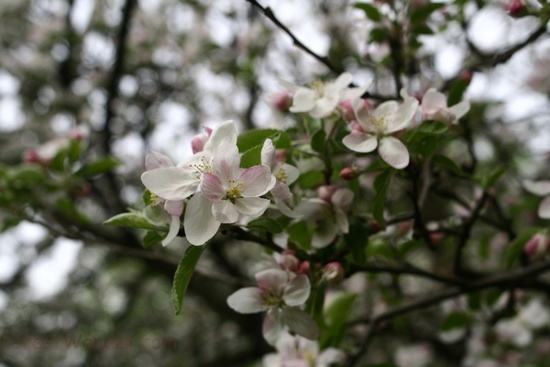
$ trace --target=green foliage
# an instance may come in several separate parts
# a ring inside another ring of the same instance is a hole
[[[353,293],[342,293],[330,302],[325,312],[326,332],[323,336],[323,339],[320,344],[325,347],[330,346],[338,347],[342,340],[345,330],[347,322],[352,314],[353,307],[357,298],[357,295]]]
[[[447,315],[443,321],[440,326],[440,331],[451,331],[449,330],[464,328],[468,326],[472,323],[472,318],[468,313],[459,311],[455,311]]]
[[[354,7],[358,9],[364,10],[366,17],[375,22],[379,22],[382,20],[382,16],[377,7],[371,4],[367,3],[361,3],[357,2],[359,3],[354,3]]]
[[[116,215],[109,219],[103,222],[104,225],[111,226],[123,226],[132,228],[152,230],[165,230],[164,228],[153,225],[139,212],[131,212],[127,213],[123,213]]]
[[[281,233],[284,229],[278,222],[270,218],[258,218],[251,221],[247,224],[247,228],[252,229],[259,230],[275,234]]]
[[[206,246],[190,246],[186,251],[176,270],[174,277],[171,294],[172,305],[177,316],[181,311],[184,297],[189,283],[195,268],[202,254],[206,248]]]

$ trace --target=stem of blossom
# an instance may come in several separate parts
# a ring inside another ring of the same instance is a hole
[[[430,250],[435,251],[435,246],[432,241],[430,234],[426,227],[422,217],[418,194],[419,193],[418,182],[418,176],[415,170],[412,166],[412,161],[406,169],[410,176],[412,184],[412,190],[408,192],[408,196],[409,196],[413,205],[414,213],[414,231],[413,236],[419,236],[424,239],[426,244]]]

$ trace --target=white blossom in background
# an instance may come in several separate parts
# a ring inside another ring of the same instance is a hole
[[[550,321],[550,313],[547,306],[539,299],[534,298],[525,307],[521,308],[515,317],[508,319],[500,320],[495,326],[495,332],[501,339],[509,342],[518,347],[524,347],[531,344],[533,340],[533,331],[540,328],[548,325]]]
[[[300,202],[295,210],[303,216],[309,223],[315,223],[316,227],[312,237],[312,246],[315,248],[322,248],[328,245],[339,235],[348,233],[349,229],[349,224],[346,213],[351,207],[353,200],[353,192],[346,188],[338,188],[334,186],[321,186],[318,190],[318,198],[305,199]]]
[[[364,108],[364,104],[361,99],[357,99],[351,102],[357,119],[357,124],[353,124],[353,129],[351,133],[344,137],[343,144],[348,148],[356,152],[365,153],[371,152],[377,149],[380,156],[383,160],[391,166],[397,169],[405,168],[409,163],[409,154],[405,145],[398,139],[391,135],[409,127],[418,106],[418,101],[410,96],[401,105],[394,101],[387,101],[381,104],[374,110]]]
[[[421,102],[420,109],[424,120],[437,120],[449,124],[454,123],[462,117],[469,111],[470,107],[469,101],[465,100],[450,107],[447,106],[447,100],[444,94],[439,92],[434,88],[430,88],[424,95]]]
[[[290,208],[285,201],[289,200],[292,196],[289,186],[297,180],[301,172],[294,166],[284,163],[276,162],[276,150],[271,140],[267,138],[261,150],[261,164],[270,167],[272,174],[276,181],[274,186],[271,190],[276,207],[285,215],[292,218],[299,218],[300,214],[297,213]]]
[[[184,200],[167,200],[152,194],[153,204],[144,209],[144,216],[153,224],[163,224],[163,218],[162,213],[158,213],[155,209],[162,205],[164,210],[170,217],[170,224],[168,233],[161,245],[165,246],[173,241],[176,237],[179,231],[180,225],[180,218],[182,214],[184,206]],[[153,170],[163,167],[173,167],[174,165],[170,158],[158,152],[151,152],[146,155],[145,162],[145,167],[147,171]]]
[[[319,350],[318,343],[298,336],[293,336],[287,333],[283,333],[275,344],[276,354],[272,353],[265,356],[262,361],[262,367],[328,367],[336,363],[341,363],[344,358],[343,352],[334,348],[328,348],[322,351]]]
[[[358,98],[365,93],[372,82],[368,83],[364,88],[352,88],[348,87],[351,83],[353,79],[352,75],[348,73],[342,73],[336,80],[326,83],[318,82],[314,83],[310,88],[299,86],[284,82],[284,86],[288,88],[293,94],[292,105],[289,110],[294,113],[308,113],[314,118],[320,119],[328,116],[334,112],[340,103],[346,100],[352,100]]]
[[[531,193],[536,195],[545,197],[540,204],[538,210],[538,214],[540,218],[545,219],[550,219],[550,181],[538,181],[538,182],[527,180],[523,182],[524,188]]]
[[[237,312],[245,314],[251,313],[266,312],[262,328],[263,335],[268,343],[274,345],[284,331],[285,326],[294,332],[309,339],[317,339],[319,331],[315,321],[306,313],[299,308],[306,302],[310,294],[311,285],[308,277],[304,274],[298,275],[279,269],[268,269],[255,274],[258,287],[249,287],[240,289],[228,297],[227,302],[230,307]]]
[[[425,367],[431,362],[433,358],[431,349],[429,344],[414,344],[416,345],[402,346],[398,347],[395,353],[395,360],[397,364],[401,367]]]

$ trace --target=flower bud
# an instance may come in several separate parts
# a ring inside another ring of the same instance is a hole
[[[38,154],[35,150],[27,150],[23,152],[23,161],[26,163],[36,163],[40,162],[40,158]]]
[[[522,0],[513,0],[509,3],[504,5],[504,10],[506,10],[511,17],[515,18],[519,18],[524,16],[527,15],[527,10]]]
[[[338,187],[334,185],[325,185],[318,187],[317,192],[317,194],[318,198],[328,203],[330,203],[333,195],[338,189]]]
[[[192,150],[194,154],[202,151],[206,142],[208,141],[209,137],[204,133],[202,133],[197,135],[192,139],[191,144]]]
[[[473,77],[473,72],[469,70],[465,70],[458,75],[458,79],[461,80],[466,81],[464,82],[470,83]]]
[[[335,285],[339,283],[343,280],[344,276],[344,270],[341,264],[337,262],[331,262],[326,265],[323,269],[323,279],[327,282],[332,285]]]
[[[339,176],[342,179],[347,181],[352,180],[356,178],[358,173],[356,169],[353,167],[345,167],[340,171]]]
[[[279,92],[272,95],[272,103],[275,109],[280,112],[287,112],[292,104],[292,102],[293,96],[287,92]]]
[[[308,274],[310,271],[310,267],[311,269],[310,263],[307,261],[303,261],[300,265],[298,271],[299,274]]]
[[[281,254],[279,259],[279,263],[280,267],[284,270],[288,270],[293,272],[297,272],[299,268],[300,264],[299,260],[295,255],[294,251],[290,250],[284,250]]]
[[[524,252],[528,255],[534,257],[539,257],[544,255],[549,249],[550,242],[550,238],[544,234],[536,233],[524,246]]]

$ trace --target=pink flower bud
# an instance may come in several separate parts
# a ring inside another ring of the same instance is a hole
[[[205,145],[209,138],[209,137],[206,133],[202,133],[197,135],[192,139],[191,144],[192,150],[194,154],[202,151]]]
[[[272,95],[272,103],[276,110],[280,112],[287,112],[292,104],[292,100],[293,96],[287,92],[279,92]]]
[[[331,262],[326,265],[323,270],[323,279],[329,283],[329,284],[334,285],[339,283],[343,280],[344,276],[344,270],[341,264],[337,262]]]
[[[27,163],[36,163],[40,162],[40,158],[38,154],[35,150],[27,150],[23,152],[23,161]]]
[[[331,202],[331,199],[333,195],[338,189],[338,187],[334,185],[324,185],[317,188],[317,195],[320,199],[329,203]]]
[[[310,270],[311,267],[309,262],[307,261],[305,261],[300,264],[298,271],[299,274],[308,274]]]
[[[469,70],[465,70],[458,75],[458,79],[466,81],[468,83],[470,83],[473,77],[473,72]]]
[[[345,167],[340,171],[339,176],[342,179],[347,181],[355,179],[357,176],[357,170],[353,167]]]
[[[518,18],[522,17],[527,14],[526,8],[522,1],[523,0],[512,0],[509,4],[504,4],[503,8],[507,11],[510,16],[514,18]]]
[[[544,234],[538,233],[533,236],[524,246],[524,252],[530,256],[535,257],[539,257],[543,255],[548,251],[550,243],[550,238]]]

